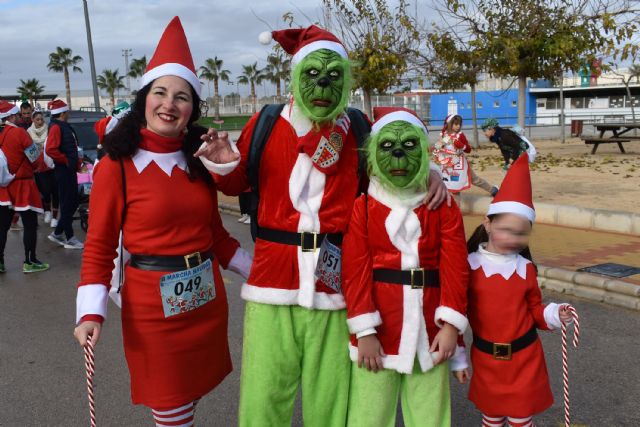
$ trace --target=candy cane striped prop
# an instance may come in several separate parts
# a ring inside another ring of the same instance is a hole
[[[569,389],[568,366],[568,356],[567,333],[567,324],[562,322],[561,330],[562,336],[562,359],[563,381],[563,391],[564,409],[565,427],[570,427],[570,410]],[[568,305],[567,307],[573,319],[574,329],[573,339],[572,343],[574,348],[577,348],[579,343],[579,317],[574,307]]]
[[[95,362],[93,345],[91,336],[88,336],[86,345],[84,347],[84,355],[86,372],[87,386],[87,390],[89,403],[90,415],[90,423],[91,427],[96,427],[95,405],[94,396],[93,382],[93,378],[95,374]]]

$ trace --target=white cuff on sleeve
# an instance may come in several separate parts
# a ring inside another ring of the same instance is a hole
[[[449,361],[450,371],[454,372],[463,370],[469,367],[466,354],[465,347],[460,346],[458,345],[455,353],[453,357]]]
[[[199,157],[203,164],[209,171],[221,176],[224,176],[230,173],[237,167],[241,160],[239,159],[235,161],[223,164],[218,164],[213,162],[209,160],[203,156]],[[239,154],[239,150],[234,142],[230,140],[230,146],[232,151]],[[207,145],[204,141],[200,148],[202,148]]]
[[[562,322],[559,317],[559,309],[566,304],[549,303],[545,308],[543,313],[545,321],[550,330],[561,328]]]
[[[227,269],[236,273],[242,276],[246,280],[248,279],[250,272],[253,259],[252,255],[245,250],[243,248],[239,247],[230,261]]]
[[[108,294],[107,286],[100,284],[92,284],[88,285],[79,286],[77,290],[76,309],[76,325],[84,315],[99,315],[106,319],[107,310]]]
[[[366,330],[379,326],[382,322],[379,312],[377,311],[371,313],[367,313],[350,318],[347,319],[347,322],[349,330],[352,334],[357,334]]]
[[[356,338],[359,339],[363,337],[376,334],[377,332],[375,328],[368,328],[356,334]]]
[[[446,322],[452,325],[458,329],[459,334],[463,334],[468,326],[468,321],[467,317],[449,307],[444,306],[440,306],[436,309],[434,318],[436,325],[441,328],[443,327],[443,322]]]

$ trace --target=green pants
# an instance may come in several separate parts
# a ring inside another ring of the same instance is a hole
[[[423,374],[417,361],[412,374],[401,374],[396,371],[385,369],[376,373],[369,371],[354,364],[352,370],[348,414],[348,427],[392,427],[396,426],[397,401],[400,396],[405,427],[449,427],[451,424],[449,379],[448,374],[448,363],[442,363]]]
[[[299,383],[302,388],[303,420],[305,427],[345,427],[346,420],[351,364],[348,355],[348,334],[345,311],[310,310],[297,306],[280,306],[247,302],[245,312],[243,355],[241,377],[239,427],[267,427],[290,426]]]

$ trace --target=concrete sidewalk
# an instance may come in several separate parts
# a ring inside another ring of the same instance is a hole
[[[640,235],[624,234],[600,230],[584,229],[564,225],[548,224],[539,221],[534,225],[530,246],[533,256],[538,268],[540,287],[588,299],[593,301],[602,302],[635,310],[640,310],[640,274],[619,278],[576,271],[581,268],[606,263],[615,263],[640,268]],[[464,213],[465,232],[469,236],[482,220],[483,216],[471,213]],[[233,213],[239,213],[237,198],[224,196],[220,192],[219,199],[221,209]]]

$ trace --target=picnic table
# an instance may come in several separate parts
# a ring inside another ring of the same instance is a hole
[[[593,144],[593,148],[590,154],[595,154],[599,145],[605,143],[617,143],[621,153],[626,153],[622,144],[634,140],[640,140],[640,136],[630,135],[629,132],[636,129],[640,129],[640,123],[601,123],[593,125],[600,134],[597,136],[583,136],[582,138],[585,144]],[[611,136],[606,136],[604,135],[610,131]]]

